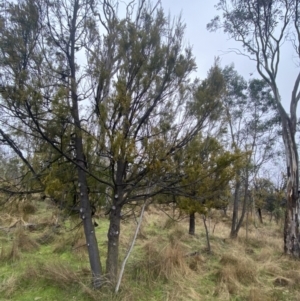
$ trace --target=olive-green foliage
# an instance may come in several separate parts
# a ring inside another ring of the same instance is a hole
[[[206,213],[207,210],[213,207],[218,208],[226,207],[228,201],[229,191],[229,182],[233,177],[235,173],[235,165],[240,158],[240,155],[231,153],[223,149],[222,145],[214,138],[209,137],[203,138],[198,136],[190,142],[183,155],[182,169],[185,175],[182,181],[182,189],[180,189],[183,195],[179,199],[179,206],[183,209],[189,212],[193,212]]]

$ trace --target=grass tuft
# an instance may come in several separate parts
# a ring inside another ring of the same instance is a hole
[[[18,227],[15,231],[13,239],[13,241],[10,247],[8,246],[5,248],[1,248],[0,259],[0,261],[12,261],[12,262],[16,261],[20,259],[22,255],[22,252],[34,252],[38,250],[39,248],[39,244],[31,237],[25,231],[22,227]]]
[[[4,295],[4,296],[8,298],[10,296],[18,289],[19,283],[19,278],[13,274],[8,277],[9,278],[4,279],[0,285],[0,293]]]
[[[217,277],[219,281],[219,288],[217,289],[222,289],[227,288],[230,295],[237,294],[241,285],[249,286],[257,282],[257,273],[255,263],[246,258],[245,256],[241,255],[238,256],[231,253],[227,253],[222,256],[220,261],[221,265],[220,269],[217,274]]]
[[[134,269],[135,279],[140,279],[146,281],[154,281],[160,279],[164,281],[168,281],[175,278],[179,275],[182,277],[186,276],[189,273],[190,269],[184,255],[184,250],[182,246],[178,243],[169,243],[162,247],[160,247],[158,243],[152,240],[146,243],[143,248],[144,254],[144,258],[136,263],[135,262]]]

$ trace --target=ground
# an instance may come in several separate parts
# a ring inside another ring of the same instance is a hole
[[[223,216],[222,212],[213,211],[208,221],[212,251],[207,253],[205,230],[199,215],[196,221],[196,236],[188,235],[188,217],[182,214],[176,222],[172,218],[178,219],[178,212],[161,205],[150,205],[146,211],[136,244],[126,266],[119,293],[116,296],[108,283],[101,291],[94,291],[90,286],[90,276],[88,260],[83,232],[78,217],[64,214],[49,201],[41,201],[37,198],[17,201],[5,204],[0,217],[0,300],[45,301],[76,300],[80,301],[97,300],[138,300],[142,301],[157,300],[165,301],[187,300],[228,300],[267,301],[286,300],[293,301],[300,300],[300,261],[288,257],[283,254],[282,222],[277,223],[265,216],[264,225],[254,221],[254,216],[248,218],[248,226],[244,225],[237,240],[229,240],[230,217]],[[136,219],[123,220],[120,241],[120,266],[132,239],[136,225]],[[108,221],[106,216],[99,211],[97,218],[97,235],[103,267],[105,264]]]

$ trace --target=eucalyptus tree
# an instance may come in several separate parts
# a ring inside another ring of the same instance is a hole
[[[287,63],[282,56],[282,47],[284,43],[289,42],[294,51],[294,60],[299,64],[300,52],[300,5],[298,0],[284,1],[279,0],[271,1],[264,0],[262,1],[253,0],[249,1],[222,0],[218,2],[217,8],[223,13],[223,18],[216,17],[207,25],[208,29],[214,31],[220,28],[231,38],[241,43],[243,48],[235,51],[255,61],[257,70],[259,74],[268,84],[272,91],[281,120],[283,143],[284,141],[285,148],[288,182],[286,191],[287,199],[286,216],[284,230],[284,251],[288,254],[300,257],[299,222],[299,173],[298,169],[299,163],[297,147],[295,139],[297,119],[297,108],[300,97],[300,71],[293,81],[293,85],[289,107],[289,111],[284,110],[281,100],[281,94],[278,84],[278,73],[282,64]]]
[[[270,89],[264,80],[253,79],[248,83],[234,70],[233,66],[228,66],[224,68],[223,72],[227,85],[227,92],[223,100],[227,118],[229,137],[229,141],[233,150],[244,154],[244,163],[236,167],[236,173],[235,180],[233,184],[233,211],[231,231],[230,236],[236,238],[243,222],[250,197],[250,189],[254,179],[258,176],[262,166],[272,159],[276,151],[276,141],[277,137],[276,124],[276,116],[274,108],[274,101]],[[240,204],[239,204],[242,199],[242,208],[240,218],[238,215]]]

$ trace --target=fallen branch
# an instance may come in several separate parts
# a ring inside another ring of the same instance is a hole
[[[190,257],[200,255],[200,252],[198,251],[194,251],[196,252],[192,252],[184,255],[184,257]]]
[[[145,201],[143,205],[139,219],[133,239],[129,248],[122,264],[118,280],[115,290],[115,294],[117,294],[119,289],[124,271],[126,263],[134,246],[139,230],[141,225],[147,201]]]

